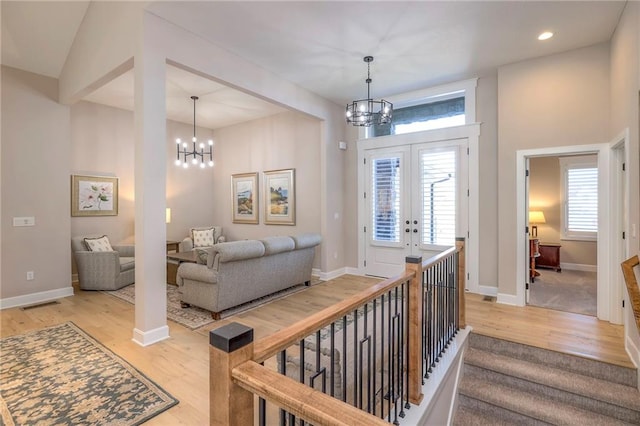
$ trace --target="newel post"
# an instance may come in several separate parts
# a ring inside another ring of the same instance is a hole
[[[423,398],[422,389],[422,340],[423,306],[424,296],[422,292],[422,257],[414,256],[409,256],[405,258],[406,264],[406,271],[415,273],[409,283],[409,302],[408,357],[408,370],[409,375],[408,392],[408,399],[412,404],[419,405]]]
[[[457,273],[458,277],[458,295],[459,317],[459,328],[463,330],[466,326],[466,315],[465,294],[466,284],[465,239],[464,237],[456,237],[456,247],[458,251],[458,269]]]
[[[210,392],[210,425],[223,426],[254,426],[253,394],[233,382],[232,371],[235,367],[251,359],[253,355],[253,329],[237,323],[231,323],[217,329],[210,331],[210,376],[209,380]]]

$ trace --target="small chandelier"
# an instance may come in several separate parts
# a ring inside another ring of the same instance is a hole
[[[185,169],[189,167],[189,157],[193,157],[190,162],[194,165],[198,165],[198,159],[200,159],[200,167],[205,169],[205,156],[208,156],[208,166],[213,167],[214,163],[212,157],[213,140],[208,140],[208,152],[205,151],[205,144],[201,142],[198,146],[199,152],[196,146],[197,142],[196,131],[196,102],[199,98],[196,96],[191,96],[194,105],[193,108],[193,126],[192,151],[187,151],[187,142],[183,141],[179,138],[176,139],[177,153],[177,158],[175,163],[178,167],[182,165]]]
[[[353,101],[346,106],[346,122],[356,126],[370,126],[373,124],[390,124],[392,120],[393,104],[383,99],[379,100],[372,100],[370,94],[370,85],[371,81],[370,74],[370,63],[375,59],[371,56],[365,56],[363,61],[367,63],[367,79],[365,80],[367,84],[367,99]]]

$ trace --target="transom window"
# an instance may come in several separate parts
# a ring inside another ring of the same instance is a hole
[[[457,126],[476,122],[475,111],[475,89],[477,85],[477,79],[471,79],[384,98],[394,104],[392,123],[388,125],[375,125],[362,130],[361,137],[366,138],[409,133]]]

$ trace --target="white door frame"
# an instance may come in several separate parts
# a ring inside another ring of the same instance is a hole
[[[612,206],[610,228],[611,235],[618,236],[613,238],[612,248],[610,252],[611,272],[611,283],[617,283],[613,289],[615,293],[611,303],[619,304],[621,300],[626,299],[626,293],[624,289],[624,278],[619,264],[626,259],[631,251],[628,214],[629,198],[629,172],[622,172],[622,164],[630,165],[628,147],[629,131],[627,127],[610,142],[612,175],[610,192],[614,199]],[[610,322],[623,325],[625,316],[622,309],[615,310],[613,304]],[[620,240],[620,235],[624,232],[626,236],[624,240]]]
[[[468,168],[469,189],[468,206],[469,223],[466,238],[466,254],[467,272],[466,289],[471,292],[478,293],[479,283],[479,164],[479,147],[480,123],[475,123],[455,127],[418,132],[396,136],[392,135],[357,140],[358,156],[358,265],[357,270],[359,274],[364,275],[364,268],[366,237],[363,231],[367,223],[366,204],[363,196],[365,189],[365,174],[367,170],[364,164],[365,151],[369,149],[389,147],[401,145],[443,141],[467,138],[469,151]]]
[[[620,292],[615,288],[621,284],[612,279],[612,260],[610,255],[613,241],[617,241],[612,229],[612,222],[611,207],[616,201],[611,189],[612,181],[615,177],[615,171],[612,166],[615,161],[612,154],[612,145],[608,143],[603,144],[583,145],[522,150],[516,151],[516,181],[517,189],[516,204],[517,244],[517,268],[516,305],[525,306],[525,284],[528,271],[525,246],[526,242],[524,230],[527,224],[527,213],[525,209],[525,198],[526,194],[525,185],[526,159],[532,157],[589,154],[597,154],[598,176],[598,209],[597,274],[597,317],[602,320],[610,321],[621,317],[621,302],[615,297]]]

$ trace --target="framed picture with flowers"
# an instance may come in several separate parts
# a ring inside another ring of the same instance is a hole
[[[71,216],[114,216],[118,215],[118,177],[96,176],[71,175]]]

